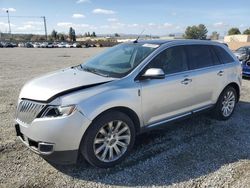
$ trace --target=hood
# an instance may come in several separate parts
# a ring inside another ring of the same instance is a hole
[[[21,99],[23,98],[40,101],[50,101],[59,96],[64,94],[78,90],[96,86],[110,81],[115,80],[115,78],[110,78],[101,76],[88,72],[75,68],[69,68],[67,69],[61,70],[36,78],[25,84],[21,91],[19,98]]]

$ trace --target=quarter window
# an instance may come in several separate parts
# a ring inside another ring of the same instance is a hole
[[[213,46],[214,49],[217,55],[222,63],[230,63],[234,61],[234,59],[230,56],[232,55],[227,54],[229,53],[225,51],[222,47],[218,46]]]
[[[166,75],[167,74],[171,74],[180,72],[188,70],[187,61],[185,50],[183,46],[174,46],[176,47],[172,47],[165,50],[155,57],[151,62],[149,66],[151,68],[162,68]]]

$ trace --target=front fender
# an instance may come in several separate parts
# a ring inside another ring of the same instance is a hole
[[[134,111],[137,115],[140,121],[140,123],[142,122],[141,111],[141,98],[138,94],[138,89],[140,88],[134,87],[132,88],[118,88],[111,90],[103,92],[88,98],[88,99],[81,102],[80,102],[78,106],[81,111],[89,120],[93,121],[98,115],[107,110],[116,107],[125,107],[130,109]]]

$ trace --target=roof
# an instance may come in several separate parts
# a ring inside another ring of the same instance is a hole
[[[143,43],[155,44],[160,45],[168,43],[177,42],[183,42],[181,43],[185,42],[188,43],[203,44],[222,44],[215,41],[205,40],[186,39],[176,39],[174,40],[139,40],[138,43],[140,43],[145,44]]]

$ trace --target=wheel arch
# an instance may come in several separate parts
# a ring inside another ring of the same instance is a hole
[[[237,83],[233,82],[229,83],[223,90],[223,92],[226,88],[231,87],[232,87],[236,90],[237,96],[237,102],[239,102],[240,96],[240,87]]]
[[[125,114],[133,121],[135,128],[136,134],[138,134],[140,132],[141,128],[140,120],[138,116],[135,111],[134,111],[131,109],[127,107],[121,106],[116,106],[118,107],[113,107],[106,110],[100,113],[100,114],[95,117],[93,121],[94,121],[98,118],[104,114],[109,112],[112,111],[116,111],[121,112]]]

